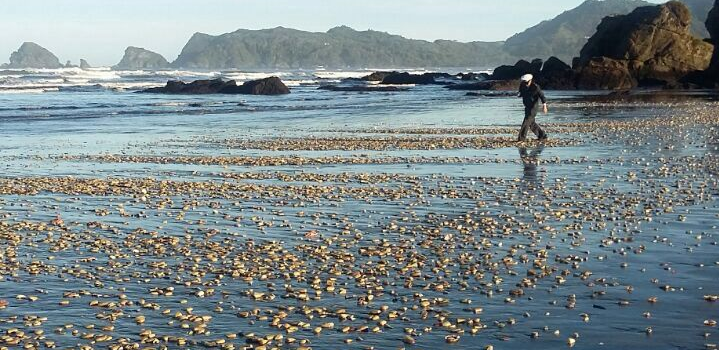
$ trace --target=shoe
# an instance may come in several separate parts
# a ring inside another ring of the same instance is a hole
[[[547,135],[544,135],[539,137],[538,138],[539,141],[544,141],[548,139],[548,136]]]

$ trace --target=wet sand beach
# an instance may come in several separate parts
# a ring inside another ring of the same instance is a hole
[[[424,349],[440,347],[447,349],[716,349],[719,304],[719,102],[702,96],[631,100],[608,100],[580,95],[549,94],[551,115],[537,120],[550,133],[550,141],[514,142],[522,113],[515,98],[462,99],[443,91],[441,97],[421,88],[410,97],[394,94],[353,97],[340,93],[330,95],[348,101],[325,112],[309,111],[292,120],[295,109],[235,115],[236,111],[202,115],[174,113],[79,120],[47,118],[31,125],[7,122],[0,193],[0,348],[56,349]],[[271,103],[260,99],[247,101],[250,106]],[[299,90],[298,105],[310,95]]]

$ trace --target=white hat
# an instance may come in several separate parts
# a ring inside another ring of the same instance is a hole
[[[522,82],[528,82],[532,80],[533,79],[533,75],[531,74],[526,74],[522,76],[521,79]]]

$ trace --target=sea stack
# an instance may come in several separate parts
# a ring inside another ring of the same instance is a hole
[[[84,59],[80,59],[80,65],[79,65],[81,69],[89,69],[93,67]]]
[[[58,58],[51,52],[38,44],[31,42],[24,42],[17,51],[13,52],[10,57],[10,63],[4,66],[8,68],[42,68],[55,69],[63,67]]]
[[[160,54],[142,48],[130,46],[126,49],[123,57],[119,63],[111,68],[115,70],[131,70],[154,69],[165,69],[170,67],[169,62]]]

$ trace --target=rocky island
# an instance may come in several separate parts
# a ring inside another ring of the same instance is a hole
[[[5,64],[0,67],[5,68],[40,68],[53,69],[62,68],[63,66],[57,56],[45,48],[33,42],[24,42],[19,49],[11,54],[9,64]]]
[[[84,59],[80,59],[80,62],[79,67],[82,69],[89,69],[93,67]]]
[[[119,63],[111,68],[115,70],[131,70],[154,69],[165,69],[170,68],[170,63],[160,54],[142,48],[130,46],[126,48],[124,55]]]

